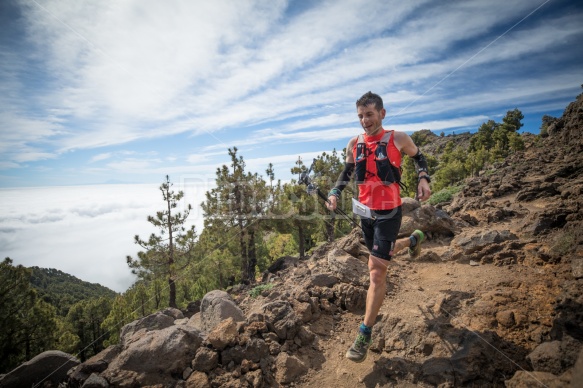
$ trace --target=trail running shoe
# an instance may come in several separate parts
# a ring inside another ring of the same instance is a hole
[[[366,359],[367,355],[368,348],[369,348],[372,342],[371,338],[359,333],[354,343],[349,349],[346,354],[346,358],[354,362],[358,363],[362,362]]]
[[[417,244],[413,248],[409,248],[408,251],[409,255],[411,258],[415,258],[419,256],[421,249],[421,245],[424,240],[425,240],[425,236],[423,232],[419,230],[416,230],[411,234],[415,236],[417,240]]]

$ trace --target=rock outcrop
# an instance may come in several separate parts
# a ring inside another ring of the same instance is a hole
[[[16,388],[38,386],[56,386],[66,379],[67,373],[71,368],[78,365],[80,361],[72,356],[61,351],[51,350],[40,354],[0,378],[0,386],[7,388]]]

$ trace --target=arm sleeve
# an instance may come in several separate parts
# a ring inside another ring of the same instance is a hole
[[[421,152],[419,148],[418,149],[417,153],[413,158],[416,168],[418,174],[422,172],[424,172],[429,173],[428,169],[428,165],[427,161],[425,157]]]
[[[339,197],[342,191],[346,186],[349,182],[351,178],[355,168],[355,163],[345,163],[344,170],[340,174],[338,178],[334,188],[330,191],[329,195],[334,195]]]

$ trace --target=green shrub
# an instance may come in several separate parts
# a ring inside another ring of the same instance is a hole
[[[250,292],[250,296],[253,298],[255,298],[259,296],[263,291],[270,290],[274,287],[274,284],[272,283],[267,283],[269,284],[265,284],[259,285],[253,288]]]
[[[429,202],[431,205],[435,205],[439,203],[446,202],[452,200],[453,196],[459,192],[463,189],[463,185],[459,185],[455,186],[452,186],[442,189],[430,197]]]

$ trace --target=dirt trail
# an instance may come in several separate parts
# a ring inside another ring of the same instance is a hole
[[[530,290],[528,306],[524,306],[524,300],[513,301],[517,310],[533,309],[535,305],[548,306],[539,310],[537,320],[551,321],[553,313],[549,301],[556,297],[557,287],[546,287],[541,291],[539,280],[550,275],[545,268],[536,268],[520,264],[501,266],[490,264],[473,265],[453,261],[443,262],[410,262],[406,253],[400,253],[389,268],[387,294],[375,326],[375,334],[388,319],[398,319],[413,326],[423,326],[432,325],[438,317],[454,328],[472,333],[489,347],[496,348],[482,333],[485,327],[480,312],[480,300],[486,295],[498,293],[504,295],[515,289]],[[354,337],[363,315],[343,311],[332,318],[327,315],[311,327],[319,336],[320,356],[314,351],[305,351],[303,356],[311,359],[322,358],[322,364],[293,386],[300,387],[332,387],[341,388],[394,386],[399,387],[434,386],[415,381],[411,375],[398,368],[391,373],[395,363],[423,364],[427,357],[426,349],[412,349],[395,342],[393,350],[379,349],[369,351],[367,359],[359,364],[348,361],[344,356]],[[533,344],[525,339],[526,333],[519,330],[511,333],[501,328],[493,328],[499,333],[532,350]],[[424,252],[434,252],[439,256],[447,249],[447,245],[429,241],[424,246]],[[448,342],[448,338],[440,338],[441,348],[446,349],[445,357],[451,357],[459,348],[454,344]],[[518,363],[506,354],[504,349],[495,349],[499,357],[510,363]],[[516,225],[501,223],[494,229],[515,229]]]

